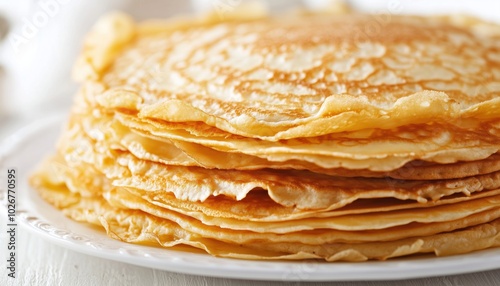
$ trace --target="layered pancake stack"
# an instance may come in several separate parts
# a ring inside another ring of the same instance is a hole
[[[248,12],[237,17],[206,17],[136,23],[124,14],[112,14],[101,20],[89,34],[74,74],[82,85],[55,154],[44,162],[30,181],[44,199],[75,220],[102,226],[110,237],[128,242],[180,249],[192,248],[218,256],[248,259],[323,259],[329,261],[361,261],[430,253],[440,256],[470,252],[500,246],[500,26],[463,16],[441,17],[390,16],[388,21],[378,23],[372,15],[299,12],[275,17]]]

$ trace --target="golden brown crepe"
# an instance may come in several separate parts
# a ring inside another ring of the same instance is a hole
[[[206,225],[178,213],[165,214],[166,210],[145,204],[139,200],[110,195],[111,204],[101,196],[83,197],[70,191],[60,184],[53,185],[47,182],[38,182],[37,186],[43,198],[62,209],[65,214],[75,219],[103,226],[111,237],[128,242],[166,246],[187,245],[202,249],[214,255],[229,257],[251,259],[292,259],[323,258],[328,261],[363,261],[369,259],[384,259],[419,253],[433,252],[437,255],[448,255],[462,253],[500,245],[500,227],[499,223],[500,211],[498,206],[492,211],[486,211],[457,220],[428,223],[415,223],[378,230],[343,231],[322,229],[305,231],[294,231],[278,234],[236,230]],[[118,207],[113,205],[113,200],[130,203],[130,205]]]

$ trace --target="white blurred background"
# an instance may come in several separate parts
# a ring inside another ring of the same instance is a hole
[[[82,44],[82,38],[96,20],[103,14],[112,10],[121,10],[129,13],[138,20],[149,18],[163,18],[182,13],[198,12],[210,9],[216,9],[222,13],[238,6],[245,0],[196,0],[186,1],[164,0],[15,0],[0,0],[0,139],[24,125],[50,113],[60,112],[68,109],[77,86],[71,81],[70,70]],[[475,15],[493,21],[500,22],[500,1],[479,0],[351,0],[347,2],[359,10],[377,13],[465,13]],[[268,0],[263,2],[274,12],[301,5],[319,9],[330,0]]]

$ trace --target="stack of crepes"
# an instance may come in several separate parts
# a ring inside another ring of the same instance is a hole
[[[361,261],[427,253],[443,256],[500,246],[500,26],[465,16],[376,16],[352,13],[300,12],[268,17],[259,9],[248,12],[164,21],[135,22],[127,16],[116,12],[100,20],[87,38],[74,72],[81,87],[54,156],[45,161],[30,181],[44,199],[75,220],[103,226],[110,237],[132,243],[154,245],[176,249],[199,249],[216,256],[250,259],[324,259],[328,261]]]

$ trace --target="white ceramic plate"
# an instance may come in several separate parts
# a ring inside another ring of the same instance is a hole
[[[141,266],[182,273],[218,277],[260,280],[305,281],[390,280],[459,274],[500,268],[500,248],[482,251],[470,254],[439,258],[428,256],[390,260],[381,262],[346,263],[306,262],[285,262],[251,261],[217,258],[208,255],[175,251],[151,247],[128,244],[108,238],[103,231],[68,219],[37,196],[27,183],[27,178],[32,170],[45,155],[53,151],[56,139],[65,120],[65,116],[54,116],[27,127],[7,139],[0,147],[0,195],[3,207],[5,203],[6,168],[16,168],[18,176],[17,199],[18,221],[34,235],[38,235],[58,245],[86,254]]]

